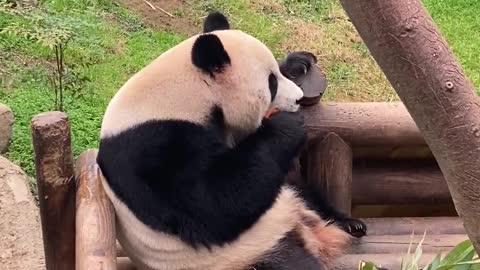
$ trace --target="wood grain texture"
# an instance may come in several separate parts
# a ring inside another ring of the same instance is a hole
[[[117,270],[137,270],[137,269],[133,264],[129,258],[125,257],[119,257],[118,260],[117,266]]]
[[[460,234],[465,234],[465,230],[462,222],[460,218],[456,217],[401,217],[397,218],[371,218],[361,219],[367,224],[369,236],[388,235],[411,235],[412,233],[421,234],[426,231],[427,235],[437,235]]]
[[[340,210],[348,215],[351,215],[352,195],[352,153],[351,149],[339,136],[334,133],[330,133],[322,140],[318,140],[309,145],[307,163],[307,178],[308,188],[314,188],[323,193],[327,201],[333,206]]]
[[[467,79],[462,68],[420,0],[341,0],[340,2],[374,58],[401,99],[439,164],[451,192],[458,213],[464,221],[466,230],[479,253],[480,251],[480,181],[480,101],[472,83]]]
[[[349,253],[352,254],[405,254],[411,241],[414,248],[420,243],[424,233],[419,231],[412,237],[411,235],[386,235],[366,236],[352,246]],[[430,253],[447,252],[463,241],[468,239],[467,234],[450,234],[448,235],[426,235],[422,247],[423,252]]]
[[[97,150],[87,150],[77,159],[76,167],[77,192],[76,205],[76,270],[116,270],[116,243],[115,220],[114,208],[104,191],[101,181],[102,174],[100,169],[96,162]]]
[[[427,145],[376,145],[372,146],[352,146],[354,159],[401,159],[422,159],[431,160],[435,158]]]
[[[357,205],[410,204],[427,204],[448,203],[452,202],[449,190],[442,173],[434,160],[354,160],[353,171],[353,204]]]
[[[395,253],[397,254],[350,254],[340,257],[329,270],[357,270],[360,260],[374,262],[377,266],[382,267],[389,270],[394,270],[401,269],[400,267],[402,258],[401,254]],[[429,263],[434,259],[437,254],[435,253],[424,253],[420,259],[419,264],[423,266]]]
[[[47,270],[55,270],[74,269],[75,265],[75,186],[71,145],[70,128],[67,115],[61,112],[49,112],[36,115],[31,122],[33,145],[35,157],[35,167],[40,209],[45,256]]]
[[[402,146],[406,145],[411,146],[425,146],[426,144],[415,124],[402,103],[398,102],[391,103],[383,102],[325,102],[316,106],[306,107],[302,110],[305,118],[305,124],[310,137],[323,136],[330,132],[334,132],[353,147],[360,146]]]

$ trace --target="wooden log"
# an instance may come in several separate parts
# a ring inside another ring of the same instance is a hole
[[[135,270],[137,269],[133,264],[129,258],[125,257],[121,257],[117,258],[117,270]]]
[[[372,218],[362,219],[367,224],[369,236],[386,235],[409,235],[413,233],[418,234],[422,234],[425,230],[428,235],[437,235],[460,234],[465,234],[465,230],[462,222],[460,218],[456,217],[402,217],[398,218]]]
[[[350,248],[349,253],[354,254],[399,254],[406,253],[411,242],[413,247],[415,247],[419,244],[423,236],[423,232],[419,232],[412,237],[411,235],[385,235],[365,236]],[[468,239],[469,237],[465,234],[433,235],[427,234],[422,245],[423,252],[430,253],[436,253],[448,251],[452,249],[461,242]]]
[[[478,252],[480,252],[480,172],[480,101],[473,85],[465,75],[463,69],[420,0],[339,0],[374,58],[396,91],[424,137],[439,164],[451,192],[457,211],[464,222],[466,230]]]
[[[419,145],[408,145],[390,146],[356,146],[352,147],[354,159],[430,159],[430,160],[434,159],[433,155],[427,145],[423,146]]]
[[[397,204],[425,204],[448,203],[452,202],[450,193],[442,174],[438,166],[434,160],[354,160],[353,173],[353,204],[366,205]]]
[[[46,270],[54,270],[75,269],[75,186],[71,146],[70,129],[68,119],[65,113],[58,112],[40,113],[34,117],[31,123],[33,144],[35,156],[35,167],[40,207],[46,266]]]
[[[314,188],[323,193],[326,199],[335,207],[348,215],[351,215],[352,191],[352,153],[351,149],[339,136],[334,133],[329,133],[322,141],[318,140],[310,145],[307,160],[307,174],[308,188]]]
[[[117,240],[116,244],[116,248],[117,252],[116,250],[117,257],[128,257],[123,249],[123,248]]]
[[[394,218],[401,217],[454,217],[458,215],[452,202],[448,203],[440,204],[407,204],[385,205],[352,205],[352,216],[359,218],[384,218],[389,217]]]
[[[303,111],[306,127],[309,133],[310,137],[323,136],[330,132],[334,132],[353,147],[361,145],[376,146],[401,146],[403,145],[424,147],[426,144],[418,129],[405,108],[400,102],[389,103],[385,102],[341,102],[339,103],[331,102],[329,103],[322,103],[317,106],[305,107]]]
[[[292,167],[288,174],[286,178],[286,182],[297,187],[302,188],[304,187],[304,183],[301,172],[301,164],[299,159],[297,158],[298,159],[294,160]]]
[[[116,241],[114,208],[104,191],[101,181],[102,174],[96,162],[97,150],[87,150],[78,159],[76,165],[77,192],[76,207],[76,270],[116,270]]]
[[[350,254],[340,257],[334,264],[330,269],[333,270],[357,270],[361,260],[365,261],[369,261],[375,263],[379,267],[390,270],[394,270],[401,269],[400,267],[402,259],[404,253],[400,254],[396,253],[397,254]],[[423,267],[430,263],[435,257],[438,254],[434,253],[424,253],[419,260],[420,267]]]

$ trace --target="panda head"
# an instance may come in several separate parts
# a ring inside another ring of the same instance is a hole
[[[228,21],[221,13],[215,12],[209,14],[205,20],[203,32],[194,41],[191,55],[193,64],[204,78],[204,82],[212,86],[213,91],[216,91],[217,101],[222,109],[227,127],[242,133],[253,131],[259,127],[267,111],[274,109],[281,111],[295,112],[299,109],[299,101],[303,96],[302,90],[293,82],[282,75],[277,61],[271,51],[259,40],[241,31],[230,29]]]

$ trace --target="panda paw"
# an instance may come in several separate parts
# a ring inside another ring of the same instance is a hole
[[[360,238],[366,235],[367,231],[367,227],[365,223],[362,221],[358,219],[348,218],[341,220],[336,220],[335,223],[346,232],[353,236],[357,238]]]
[[[271,118],[263,122],[263,129],[267,130],[270,135],[274,140],[276,144],[276,147],[291,145],[295,148],[299,148],[299,146],[302,146],[306,139],[306,133],[303,116],[300,112],[279,112],[271,116]]]

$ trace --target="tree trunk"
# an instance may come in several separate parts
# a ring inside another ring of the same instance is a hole
[[[437,160],[446,180],[457,210],[463,221],[467,232],[479,253],[480,251],[480,179],[480,100],[475,93],[473,85],[466,78],[462,69],[438,31],[436,26],[419,0],[340,0],[343,6],[368,48],[407,108]]]

